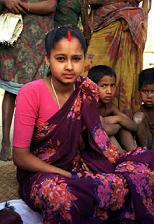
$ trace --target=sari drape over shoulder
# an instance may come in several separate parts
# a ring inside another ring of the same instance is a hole
[[[97,110],[98,92],[97,86],[88,79],[79,77],[76,85],[76,89],[72,95],[61,109],[44,124],[35,128],[31,146],[31,152],[36,156],[50,164],[60,167],[66,170],[80,172],[82,177],[75,179],[62,176],[55,173],[42,173],[38,172],[34,173],[19,169],[17,174],[20,185],[20,192],[21,196],[31,208],[42,212],[43,216],[43,223],[47,224],[58,223],[85,224],[134,223],[134,222],[147,224],[154,223],[154,154],[150,151],[139,148],[135,149],[131,152],[121,155],[117,150],[114,145],[112,145],[101,124]],[[84,141],[84,147],[81,147],[80,140],[81,134]]]
[[[133,7],[133,4],[130,4],[130,0],[128,4],[127,1],[114,1],[114,3],[109,4],[105,4],[97,9],[98,10],[94,10],[93,20],[94,24],[93,27],[93,31],[97,31],[107,26],[113,22],[116,21],[121,18],[124,19],[127,24],[128,28],[129,28],[133,39],[136,45],[144,50],[144,49],[146,38],[147,31],[146,28],[147,25],[145,21],[147,20],[147,15],[143,10],[142,8],[138,7]]]
[[[147,34],[147,15],[141,7],[137,7],[139,2],[140,1],[124,1],[120,0],[114,1],[103,1],[95,0],[96,3],[92,5],[92,17],[91,21],[92,36],[90,41],[88,50],[87,54],[87,58],[85,68],[85,75],[87,74],[88,70],[92,67],[96,65],[103,64],[110,66],[114,69],[117,75],[117,97],[115,102],[119,109],[128,114],[131,115],[137,110],[139,109],[138,81],[138,75],[142,68],[143,64],[143,53],[145,45]],[[97,4],[101,1],[100,5]]]

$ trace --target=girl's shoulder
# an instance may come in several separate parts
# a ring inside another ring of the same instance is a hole
[[[28,93],[33,92],[39,92],[46,87],[45,83],[44,83],[43,79],[38,79],[40,80],[35,80],[30,82],[23,85],[19,91],[19,95],[21,93],[25,93],[30,92]]]
[[[19,91],[17,96],[17,100],[24,100],[24,99],[29,102],[37,101],[38,103],[42,98],[46,97],[47,94],[48,96],[48,89],[43,79],[38,79],[40,80],[35,80],[31,82],[24,84]]]

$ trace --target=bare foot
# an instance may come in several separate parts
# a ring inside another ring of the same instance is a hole
[[[3,144],[2,147],[0,154],[0,160],[7,161],[8,161],[12,160],[11,153],[11,147],[9,146],[7,146]]]

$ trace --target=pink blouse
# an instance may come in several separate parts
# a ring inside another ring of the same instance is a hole
[[[14,147],[23,148],[27,148],[30,146],[34,128],[35,125],[41,125],[54,115],[58,110],[59,109],[57,104],[55,100],[52,96],[52,94],[47,85],[43,79],[39,79],[41,80],[36,80],[26,84],[21,88],[17,96],[16,103],[16,107],[14,121],[13,145]]]

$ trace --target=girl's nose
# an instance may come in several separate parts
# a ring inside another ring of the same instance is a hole
[[[68,70],[72,70],[73,68],[73,66],[71,60],[68,60],[66,66],[67,71]]]

